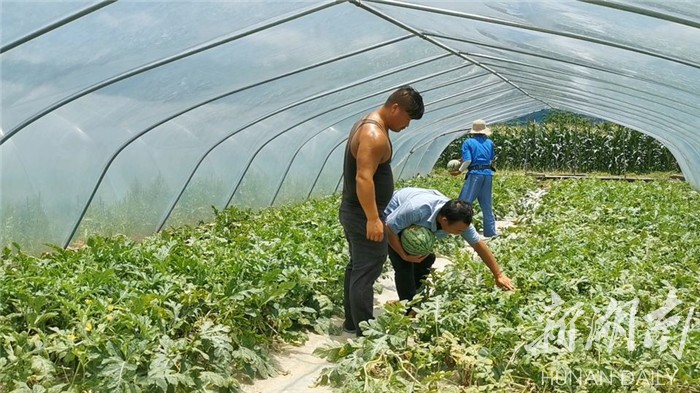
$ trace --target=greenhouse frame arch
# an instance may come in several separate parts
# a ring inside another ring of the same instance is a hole
[[[430,172],[446,145],[467,133],[472,120],[483,117],[492,125],[545,109],[564,110],[611,121],[658,139],[674,156],[688,183],[700,189],[700,8],[693,1],[521,1],[517,2],[352,0],[275,2],[268,1],[174,2],[109,1],[89,2],[29,2],[8,0],[0,4],[1,111],[0,116],[0,198],[5,239],[20,225],[37,234],[37,242],[66,246],[114,210],[134,208],[123,200],[149,200],[149,205],[135,214],[145,232],[212,214],[210,206],[221,209],[231,205],[259,208],[335,193],[341,185],[343,147],[352,123],[362,114],[380,105],[392,90],[407,83],[421,92],[426,102],[426,115],[394,138],[394,173],[399,180]]]

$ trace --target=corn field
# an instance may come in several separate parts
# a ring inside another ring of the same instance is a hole
[[[618,175],[630,173],[679,172],[680,170],[674,157],[661,143],[651,137],[631,129],[609,122],[595,122],[585,117],[563,112],[555,112],[548,115],[542,123],[532,122],[523,126],[495,125],[491,137],[496,146],[496,156],[495,166],[502,169],[580,173],[587,172],[602,172]],[[454,141],[445,150],[436,164],[437,167],[444,167],[449,159],[459,158],[465,137]]]

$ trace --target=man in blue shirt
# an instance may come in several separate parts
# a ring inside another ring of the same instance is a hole
[[[490,270],[494,276],[497,286],[509,290],[513,290],[514,286],[509,278],[503,274],[495,258],[472,224],[473,211],[470,204],[461,200],[451,200],[437,190],[418,188],[404,188],[394,193],[384,212],[386,216],[386,232],[388,236],[389,250],[389,257],[395,272],[395,283],[400,300],[411,300],[415,295],[423,279],[428,275],[436,257],[434,253],[419,256],[407,254],[403,248],[399,237],[402,231],[412,225],[416,224],[430,229],[435,235],[438,240],[444,238],[450,234],[462,236],[475,251]]]
[[[478,200],[483,216],[483,236],[488,237],[497,236],[495,221],[492,204],[492,181],[494,173],[492,163],[495,158],[495,147],[493,142],[488,138],[492,132],[484,120],[479,119],[473,122],[470,133],[471,137],[466,139],[462,146],[462,164],[459,170],[451,174],[456,175],[468,171],[462,189],[459,195],[459,199],[473,204],[474,200]]]

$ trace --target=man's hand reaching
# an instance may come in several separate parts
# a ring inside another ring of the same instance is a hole
[[[502,273],[495,277],[496,283],[496,285],[500,288],[507,290],[514,290],[515,288],[510,278],[509,278]]]

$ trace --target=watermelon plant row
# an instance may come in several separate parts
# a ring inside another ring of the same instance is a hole
[[[257,212],[230,209],[217,213],[215,223],[167,230],[137,243],[122,236],[89,238],[85,247],[76,251],[56,250],[38,257],[25,254],[17,248],[3,250],[0,268],[0,392],[50,391],[54,392],[113,391],[145,392],[164,391],[238,391],[241,383],[277,373],[269,355],[280,342],[302,342],[309,329],[327,333],[334,328],[328,318],[342,312],[342,281],[345,264],[345,243],[335,212],[339,199],[334,196],[280,209],[268,209]]]
[[[309,329],[327,334],[340,332],[330,319],[342,312],[342,279],[348,251],[337,218],[338,197],[332,196],[282,208],[254,212],[233,209],[217,212],[214,223],[169,229],[137,243],[122,236],[89,238],[85,247],[75,251],[58,249],[37,257],[23,253],[17,246],[3,250],[0,266],[0,391],[131,391],[239,391],[242,383],[277,373],[269,354],[282,342],[303,342]],[[604,310],[611,296],[623,304],[639,297],[638,314],[645,315],[661,306],[673,286],[681,303],[671,315],[683,318],[698,300],[697,266],[698,244],[698,194],[683,183],[619,184],[586,181],[543,183],[517,173],[499,172],[493,185],[497,217],[509,217],[519,224],[490,245],[520,288],[513,295],[495,289],[489,276],[456,239],[438,243],[438,252],[456,261],[452,270],[431,277],[426,294],[415,306],[423,311],[415,321],[404,318],[402,305],[394,305],[370,327],[371,335],[326,353],[339,364],[325,375],[325,381],[348,391],[438,391],[482,387],[493,390],[564,390],[541,371],[562,364],[577,370],[605,370],[600,364],[621,369],[677,367],[675,391],[692,391],[698,384],[698,318],[692,317],[682,358],[674,360],[672,353],[641,347],[629,354],[618,344],[610,355],[598,347],[570,352],[533,354],[523,348],[544,332],[546,312],[558,295],[566,309],[582,302],[592,318],[594,306]],[[405,181],[400,186],[435,187],[447,195],[458,195],[461,180],[442,174]],[[678,349],[682,319],[667,336],[669,348]],[[544,187],[549,189],[539,204],[527,199]],[[583,333],[588,321],[580,318],[575,323]],[[640,333],[648,326],[639,320]]]
[[[528,191],[541,199],[532,204],[527,195],[515,210],[517,226],[504,229],[501,237],[489,243],[502,266],[518,287],[513,293],[496,289],[492,277],[472,253],[454,245],[440,250],[455,263],[442,272],[434,272],[413,303],[416,318],[405,317],[403,305],[392,305],[366,329],[367,337],[317,350],[317,354],[337,363],[323,372],[320,382],[347,392],[485,392],[700,392],[700,258],[700,194],[683,182],[625,183],[590,179],[540,183],[541,192]],[[497,206],[512,177],[501,175],[493,196]],[[454,185],[448,179],[444,189],[454,195]]]

